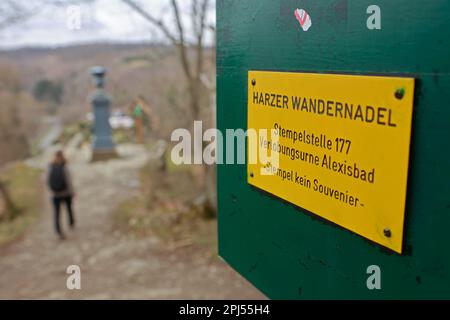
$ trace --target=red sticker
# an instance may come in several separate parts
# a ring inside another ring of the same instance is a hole
[[[296,18],[300,24],[301,28],[302,26],[303,31],[308,31],[308,30],[312,25],[312,21],[310,16],[305,10],[301,9],[297,9],[296,8],[295,13]]]

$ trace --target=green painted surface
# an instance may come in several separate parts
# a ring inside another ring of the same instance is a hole
[[[408,75],[417,79],[404,244],[404,254],[400,256],[341,228],[249,186],[247,180],[245,165],[218,165],[219,221],[219,253],[227,262],[269,297],[275,299],[343,299],[450,298],[450,18],[450,0],[376,0],[307,0],[217,0],[218,44],[218,128],[223,131],[228,128],[247,128],[247,70],[298,71],[329,73]],[[374,3],[381,7],[382,30],[368,30],[366,8]],[[366,268],[371,265],[380,265],[382,290],[368,291]],[[313,24],[308,32],[303,32],[293,13],[296,8],[305,9],[311,15]]]

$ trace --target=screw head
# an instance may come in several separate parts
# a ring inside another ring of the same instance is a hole
[[[250,175],[251,178],[255,177],[254,176],[253,172],[251,172]]]
[[[395,97],[399,100],[403,99],[403,98],[405,94],[405,89],[403,88],[399,88],[401,89],[397,89],[395,93]]]
[[[392,236],[392,233],[390,229],[389,228],[385,228],[383,232],[386,237],[389,238]]]
[[[252,85],[255,86],[256,84],[256,80],[254,79],[252,79]]]

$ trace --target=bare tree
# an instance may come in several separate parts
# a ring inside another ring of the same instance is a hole
[[[4,212],[0,212],[0,221],[4,219],[8,220],[12,220],[16,217],[20,210],[17,207],[13,201],[7,187],[7,183],[4,181],[0,180],[0,199],[2,199],[4,203]]]
[[[152,25],[160,30],[165,37],[175,46],[178,48],[179,56],[184,75],[187,81],[189,91],[191,111],[194,119],[199,119],[201,112],[201,105],[200,100],[201,96],[202,84],[201,78],[204,71],[204,64],[205,60],[204,53],[204,47],[205,35],[209,27],[206,23],[207,15],[210,3],[210,0],[191,0],[191,15],[194,38],[193,44],[187,40],[188,36],[182,20],[179,4],[177,0],[170,0],[170,7],[175,21],[176,31],[172,31],[164,22],[161,18],[152,15],[144,7],[133,0],[121,0],[138,13]],[[189,59],[189,48],[195,49],[195,59]]]
[[[178,0],[170,0],[169,4],[175,23],[175,30],[171,30],[161,17],[157,17],[153,15],[140,4],[134,0],[121,0],[146,20],[153,26],[160,30],[167,40],[178,49],[180,62],[188,87],[191,114],[195,120],[201,119],[202,96],[209,96],[212,114],[215,115],[215,88],[207,78],[204,72],[205,62],[205,38],[208,31],[215,33],[215,26],[207,24],[207,17],[209,8],[211,4],[211,0],[191,0],[190,5],[190,16],[192,28],[192,37],[187,31],[183,23],[182,15]],[[204,171],[205,181],[205,192],[207,199],[205,206],[214,211],[217,209],[217,205],[215,189],[215,168],[207,165]],[[189,57],[189,53],[193,51],[194,55],[193,59]],[[215,65],[215,54],[213,54],[213,62]],[[193,38],[193,41],[189,41],[188,38]],[[213,119],[213,125],[215,125],[215,119]]]
[[[32,2],[28,0],[1,0],[0,5],[0,31],[11,26],[25,21],[37,14],[43,9],[51,6],[56,7],[67,6],[71,4],[77,4],[94,2],[96,0],[40,0]]]
[[[29,9],[17,2],[12,0],[4,0],[0,5],[0,30],[24,20],[30,17],[31,13]]]

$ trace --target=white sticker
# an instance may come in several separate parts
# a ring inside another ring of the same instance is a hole
[[[297,9],[296,8],[295,13],[296,18],[300,24],[301,28],[302,26],[303,31],[308,31],[308,30],[312,25],[312,21],[310,16],[305,10],[301,9]]]

